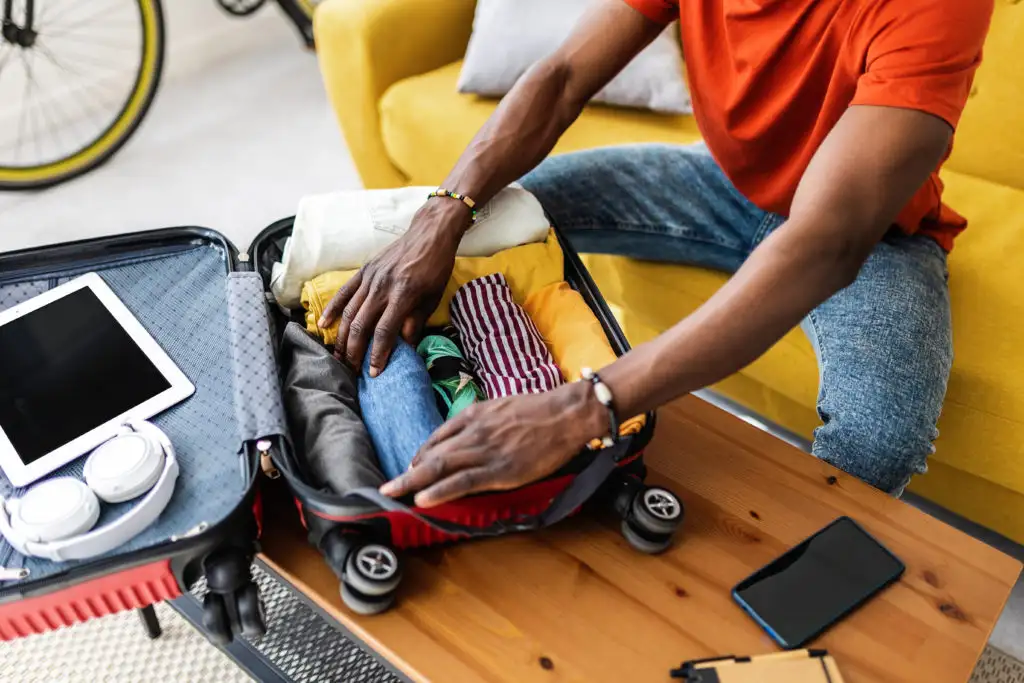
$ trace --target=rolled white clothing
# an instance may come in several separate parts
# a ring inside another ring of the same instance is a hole
[[[307,196],[300,201],[292,233],[285,247],[282,262],[273,265],[271,288],[279,304],[287,308],[299,306],[302,286],[307,281],[327,271],[356,269],[361,266],[407,231],[417,210],[425,203],[433,187],[416,186],[394,189],[349,191]],[[464,236],[457,252],[459,256],[489,256],[506,248],[546,240],[550,224],[535,196],[516,183],[502,190],[484,206],[478,207],[477,220]],[[436,199],[433,201],[457,201],[453,199]]]

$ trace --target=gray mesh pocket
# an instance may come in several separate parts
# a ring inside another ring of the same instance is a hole
[[[49,282],[45,279],[32,281],[15,283],[0,286],[0,311],[8,309],[43,293],[49,289]]]
[[[230,275],[228,281],[228,313],[234,381],[234,399],[240,439],[241,443],[272,435],[287,435],[286,420],[282,400],[281,387],[271,330],[271,322],[267,309],[262,280],[256,272],[237,272]]]

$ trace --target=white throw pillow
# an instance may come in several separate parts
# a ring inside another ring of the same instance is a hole
[[[478,0],[472,33],[458,83],[458,92],[500,97],[507,93],[530,66],[553,52],[564,41],[580,18],[600,0]],[[690,99],[684,79],[681,48],[673,33],[679,28],[673,23],[614,79],[594,97],[594,101],[614,105],[647,109],[670,114],[687,114],[692,112]]]
[[[281,306],[292,309],[299,305],[303,283],[327,271],[357,269],[406,232],[419,208],[427,201],[429,192],[437,188],[412,186],[392,189],[344,191],[303,197],[299,204],[292,233],[285,246],[282,261],[273,265],[271,288]],[[544,241],[549,233],[549,221],[536,197],[516,182],[500,191],[486,204],[479,208],[477,219],[464,235],[457,250],[459,256],[490,256],[501,250],[524,244]]]

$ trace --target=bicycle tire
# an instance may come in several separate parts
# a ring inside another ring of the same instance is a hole
[[[162,77],[165,54],[166,30],[163,9],[160,0],[134,0],[140,11],[143,31],[142,52],[138,71],[130,94],[114,120],[88,143],[65,157],[36,166],[0,166],[0,190],[29,190],[50,187],[80,176],[99,167],[111,159],[135,133],[148,113],[157,93]]]
[[[312,0],[295,0],[295,4],[311,22],[316,8],[319,2]]]
[[[313,16],[316,9],[321,0],[277,0],[279,6],[298,30],[307,47],[315,50],[315,43],[313,29]]]

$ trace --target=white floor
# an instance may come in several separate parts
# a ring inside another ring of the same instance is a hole
[[[294,213],[297,200],[306,193],[358,187],[359,182],[325,98],[313,54],[305,51],[293,29],[272,5],[253,18],[238,21],[227,18],[208,0],[176,0],[167,4],[170,44],[164,85],[145,124],[124,149],[106,166],[76,181],[42,192],[0,194],[0,251],[93,236],[176,225],[201,225],[223,231],[238,247],[245,247],[260,229],[278,218]],[[1024,582],[1020,583],[993,638],[993,645],[1024,660]],[[970,531],[1024,559],[1024,549],[979,530]]]
[[[294,213],[298,199],[305,194],[360,186],[323,91],[314,54],[304,48],[295,31],[272,2],[252,18],[235,20],[220,11],[211,0],[176,0],[165,4],[168,20],[168,51],[164,83],[146,120],[133,138],[107,165],[77,180],[42,192],[0,193],[0,251],[93,236],[177,225],[200,225],[224,232],[238,247],[245,247],[265,225]]]

